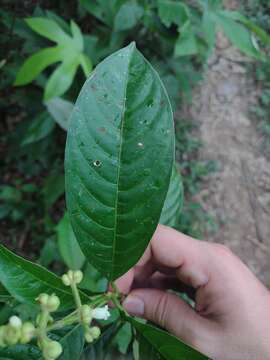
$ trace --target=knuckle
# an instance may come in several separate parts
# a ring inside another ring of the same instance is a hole
[[[216,243],[212,245],[214,248],[214,250],[217,255],[224,256],[231,256],[232,254],[231,250],[225,245]]]
[[[154,318],[157,319],[158,324],[162,327],[166,328],[167,317],[169,309],[169,303],[168,305],[169,298],[167,293],[163,293],[165,294],[160,295],[158,299],[157,298],[157,303],[155,309]]]

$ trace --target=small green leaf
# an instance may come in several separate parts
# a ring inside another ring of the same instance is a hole
[[[176,24],[180,28],[184,25],[189,21],[189,8],[184,3],[172,1],[173,0],[159,0],[158,3],[158,12],[162,22],[169,28],[172,24]]]
[[[53,235],[45,240],[44,246],[41,248],[40,252],[40,256],[37,262],[43,266],[47,267],[54,261],[61,261],[61,258],[59,253],[58,248],[55,237]]]
[[[119,330],[116,335],[113,341],[113,344],[116,346],[120,353],[125,354],[127,353],[127,351],[132,339],[132,329],[130,323],[127,322],[123,324],[123,325]]]
[[[91,61],[89,57],[84,54],[80,54],[79,59],[80,60],[78,60],[83,70],[86,77],[87,78],[90,74],[92,70],[93,66]]]
[[[242,14],[238,12],[234,11],[225,11],[225,10],[221,12],[226,16],[236,21],[238,21],[244,25],[256,35],[264,44],[269,45],[270,45],[270,37],[262,28],[258,26],[253,22],[251,21]]]
[[[114,20],[114,30],[117,31],[124,31],[132,28],[137,25],[138,22],[141,18],[144,12],[142,7],[135,2],[131,0],[132,1],[128,1],[121,6]]]
[[[15,85],[24,85],[30,82],[36,78],[40,72],[50,65],[56,62],[61,62],[61,63],[50,76],[45,88],[44,100],[48,100],[54,97],[60,96],[70,88],[78,66],[81,65],[87,78],[92,68],[91,60],[84,54],[83,55],[84,44],[83,36],[80,29],[76,23],[71,20],[70,27],[71,36],[65,32],[55,20],[41,17],[35,17],[26,19],[27,24],[35,31],[39,34],[57,43],[57,46],[41,50],[26,60],[18,73],[15,83]]]
[[[67,42],[71,39],[68,36],[54,20],[40,17],[34,17],[30,18],[24,19],[29,27],[40,35],[45,37],[54,42],[63,43],[63,42]]]
[[[217,24],[221,27],[225,34],[231,42],[234,45],[241,51],[247,55],[257,58],[260,57],[260,52],[254,47],[249,30],[243,25],[235,21],[229,17],[221,11],[217,13],[213,13],[214,18]]]
[[[61,355],[58,359],[59,360],[79,360],[83,350],[85,341],[84,340],[84,333],[82,328],[81,325],[77,325],[74,327],[63,336],[60,341],[61,344],[63,349],[63,353]]]
[[[107,26],[112,27],[114,19],[118,11],[122,4],[123,4],[127,1],[125,0],[109,0],[111,1],[105,0],[80,0],[80,4],[91,14],[107,25]]]
[[[80,285],[80,288],[89,290],[92,293],[100,293],[105,292],[108,287],[108,283],[107,279],[98,272],[91,264],[87,263],[85,268],[84,269],[84,277]]]
[[[23,64],[19,71],[18,71],[14,85],[17,86],[25,85],[31,82],[47,67],[52,64],[61,60],[61,52],[58,45],[54,47],[46,48],[41,50],[36,53],[28,58]]]
[[[65,189],[64,180],[64,176],[62,173],[58,172],[53,172],[45,179],[42,191],[44,199],[44,201],[46,209],[49,209],[62,194],[63,196]]]
[[[167,192],[174,158],[174,128],[171,108],[165,88],[156,72],[132,43],[109,57],[99,64],[82,89],[71,116],[67,139],[65,164],[67,205],[73,229],[80,246],[88,261],[104,275],[111,279],[115,279],[124,273],[138,261],[148,244],[156,228]]]
[[[36,117],[36,118],[32,120],[28,127],[26,132],[23,137],[21,143],[22,146],[31,144],[40,140],[44,138],[50,134],[53,130],[55,126],[55,123],[49,114],[45,111],[41,113]]]
[[[47,101],[55,97],[60,96],[66,92],[71,85],[73,81],[77,69],[78,63],[78,59],[69,59],[61,64],[61,65],[57,67],[50,77],[45,87],[44,100]]]
[[[22,193],[20,190],[13,186],[7,185],[3,185],[1,186],[0,187],[0,200],[2,200],[8,203],[16,204],[22,200]]]
[[[159,223],[172,227],[176,225],[178,221],[183,202],[183,188],[180,174],[175,165],[173,168],[169,187],[165,202],[162,211]]]
[[[138,338],[139,343],[139,347],[140,359],[154,360],[158,359],[169,360],[178,360],[182,359],[191,360],[210,360],[209,358],[186,344],[179,339],[168,333],[163,330],[159,329],[155,327],[139,321],[133,318],[127,318],[128,321],[135,327]]]
[[[72,102],[63,99],[58,97],[56,97],[46,102],[45,104],[48,111],[55,121],[59,124],[61,128],[67,131],[69,124],[69,119],[73,109],[74,105]]]
[[[74,41],[78,50],[78,51],[82,52],[84,47],[84,43],[82,34],[80,29],[77,24],[73,21],[71,21],[71,25],[70,25],[72,36],[73,34]]]
[[[36,299],[40,293],[46,292],[50,294],[55,293],[61,299],[61,309],[73,307],[73,297],[69,288],[67,288],[57,276],[44,268],[38,265],[24,259],[13,253],[0,244],[0,281],[11,295],[20,302],[30,304],[36,305]]]
[[[195,35],[192,28],[191,27],[189,23],[180,34],[177,40],[176,41],[174,51],[174,55],[175,57],[180,56],[187,56],[194,55],[198,53],[198,47]]]
[[[215,45],[216,37],[216,25],[212,18],[211,14],[212,13],[207,10],[205,11],[204,11],[202,19],[202,29],[204,34],[204,38],[208,44],[211,49],[213,49]]]
[[[67,266],[71,269],[76,270],[81,269],[81,268],[85,261],[85,258],[80,248],[73,232],[72,228],[70,224],[69,218],[67,212],[58,224],[56,228],[58,243],[59,250],[62,257]]]

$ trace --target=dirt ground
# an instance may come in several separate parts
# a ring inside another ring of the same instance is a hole
[[[261,136],[256,129],[256,122],[249,117],[250,105],[256,101],[257,89],[246,69],[246,59],[231,47],[220,33],[216,52],[209,61],[209,68],[202,84],[195,92],[191,113],[194,120],[199,122],[199,135],[204,145],[200,155],[204,159],[212,159],[218,162],[220,170],[214,174],[209,176],[199,197],[206,211],[213,215],[219,226],[218,232],[205,235],[208,240],[226,244],[245,262],[266,285],[270,287],[270,161],[263,153]]]

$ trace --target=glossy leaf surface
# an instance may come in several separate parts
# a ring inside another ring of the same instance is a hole
[[[150,240],[158,222],[168,188],[174,156],[174,131],[171,107],[164,87],[156,72],[132,43],[127,47],[120,50],[103,61],[84,85],[76,103],[71,117],[66,148],[66,158],[65,163],[67,204],[74,232],[86,257],[99,271],[110,279],[115,279],[124,273],[137,262]]]
[[[55,293],[61,299],[61,308],[73,307],[73,297],[70,291],[55,274],[52,273],[40,266],[24,259],[16,255],[0,244],[0,281],[11,295],[20,302],[36,305],[36,299],[40,293],[46,293],[50,294]]]
[[[165,202],[162,211],[160,219],[160,223],[171,227],[176,225],[179,218],[182,206],[183,200],[183,188],[180,174],[175,165],[173,168],[169,187]]]
[[[163,360],[206,360],[210,358],[202,354],[196,350],[192,348],[172,335],[162,330],[150,325],[142,323],[133,318],[129,318],[129,320],[135,328],[137,333],[137,337],[139,342],[139,348],[140,360],[154,360],[158,359]]]

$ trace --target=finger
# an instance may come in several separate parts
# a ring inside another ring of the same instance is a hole
[[[194,310],[178,297],[173,294],[159,290],[147,289],[139,289],[131,292],[124,302],[123,305],[128,312],[132,315],[143,317],[166,329],[189,344],[195,347],[200,348],[206,333],[210,331],[210,327],[208,321],[198,315]]]
[[[181,233],[171,228],[161,225],[159,225],[155,233],[151,242],[151,247],[152,261],[161,266],[163,266],[175,269],[178,278],[187,285],[197,288],[206,284],[209,280],[211,261],[208,251],[209,245],[202,241],[196,240]]]
[[[148,288],[164,290],[172,290],[181,293],[186,293],[190,298],[194,300],[195,296],[195,292],[194,289],[180,282],[178,278],[174,275],[175,276],[169,275],[169,276],[159,272],[155,272],[150,278],[146,279],[140,283],[136,281],[132,287],[132,289],[144,288]]]
[[[131,289],[133,282],[136,277],[140,278],[140,277],[142,273],[144,278],[147,277],[151,276],[154,271],[153,267],[150,260],[151,258],[151,253],[150,244],[145,251],[141,258],[136,265],[125,274],[116,280],[115,283],[117,287],[122,293],[127,294]]]
[[[133,283],[134,277],[134,272],[135,272],[134,268],[131,268],[128,272],[116,280],[115,283],[119,291],[124,294],[128,294],[130,291]]]

